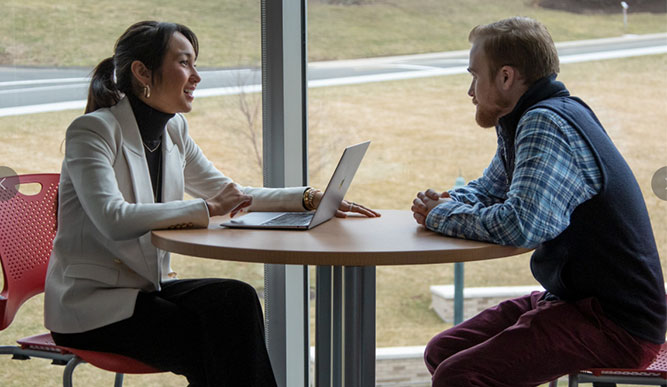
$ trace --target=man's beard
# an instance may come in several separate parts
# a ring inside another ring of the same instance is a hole
[[[483,128],[488,128],[495,127],[498,121],[501,117],[502,112],[506,110],[506,108],[510,106],[510,101],[501,97],[500,95],[496,94],[493,99],[493,104],[489,107],[484,107],[478,104],[476,106],[476,113],[475,118],[478,125]]]

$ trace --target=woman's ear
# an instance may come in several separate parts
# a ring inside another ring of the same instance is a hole
[[[134,60],[131,65],[131,69],[132,73],[137,81],[142,85],[148,85],[152,84],[152,73],[140,60]]]

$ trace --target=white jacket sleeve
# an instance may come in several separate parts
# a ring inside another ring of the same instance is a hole
[[[185,180],[185,190],[192,196],[206,199],[213,196],[219,192],[228,184],[235,184],[231,179],[220,172],[205,156],[199,147],[189,135],[186,120],[179,115],[183,122],[185,129],[181,132],[185,158],[184,174]],[[304,211],[302,196],[306,187],[268,188],[238,186],[245,193],[253,196],[253,202],[248,211]]]

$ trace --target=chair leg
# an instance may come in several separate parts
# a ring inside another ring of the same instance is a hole
[[[82,363],[86,363],[82,359],[75,355],[66,365],[63,377],[63,387],[73,387],[73,373],[75,368]],[[123,383],[124,375],[123,373],[115,373],[114,387],[122,387]]]
[[[73,387],[73,381],[72,381],[74,369],[80,364],[85,362],[77,356],[75,356],[70,360],[68,361],[64,371],[63,378],[63,387]]]
[[[116,373],[115,378],[114,387],[122,387],[123,383],[124,374],[122,373]]]
[[[573,373],[568,375],[568,387],[578,387],[579,383],[578,382],[578,375],[577,373]]]

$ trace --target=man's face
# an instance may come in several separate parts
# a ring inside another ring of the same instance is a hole
[[[489,65],[481,43],[474,43],[470,52],[468,70],[472,76],[472,81],[467,94],[472,97],[472,102],[476,107],[476,121],[481,127],[486,128],[494,127],[500,118],[510,112],[510,101],[502,95],[497,78],[498,74],[494,74],[494,78],[490,76]]]

